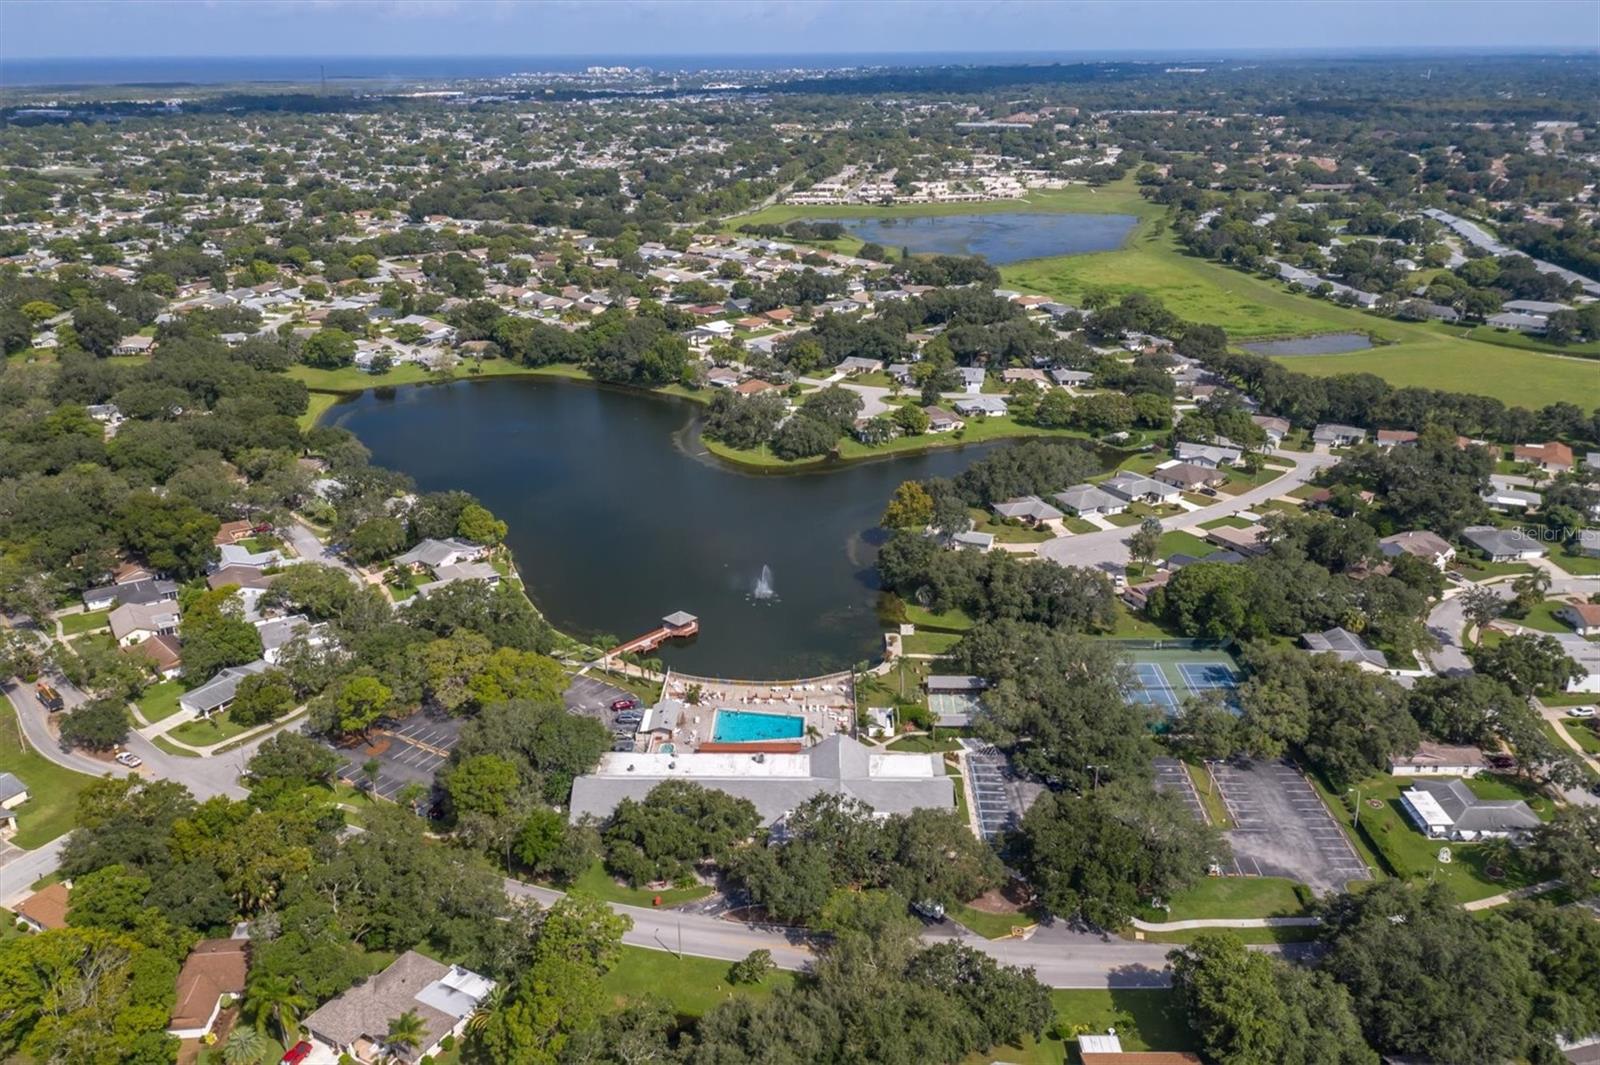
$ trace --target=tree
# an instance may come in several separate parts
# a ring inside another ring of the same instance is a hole
[[[486,508],[476,503],[470,503],[462,509],[456,529],[458,535],[470,541],[492,546],[502,542],[507,531],[507,524],[497,518]]]
[[[72,325],[78,343],[85,351],[102,358],[111,355],[126,331],[125,324],[119,315],[103,304],[97,303],[84,303],[74,311]]]
[[[264,1034],[258,1029],[253,1027],[239,1026],[234,1029],[222,1049],[222,1059],[225,1065],[257,1065],[269,1052],[275,1049]]]
[[[239,682],[234,700],[229,708],[230,717],[237,725],[257,725],[276,720],[295,706],[295,692],[283,670],[270,669],[261,673],[246,676]]]
[[[259,746],[247,765],[246,777],[253,791],[263,790],[292,789],[318,784],[329,784],[342,762],[340,756],[321,743],[294,731],[283,731],[275,734]]]
[[[1190,695],[1185,699],[1167,734],[1168,741],[1183,757],[1201,761],[1219,761],[1229,757],[1239,749],[1239,717],[1213,693]]]
[[[1475,652],[1474,663],[1479,671],[1502,682],[1519,695],[1546,694],[1563,691],[1568,683],[1583,676],[1583,671],[1564,651],[1554,636],[1524,633],[1508,637],[1492,647],[1480,648]]]
[[[627,797],[619,803],[603,833],[607,868],[634,887],[657,881],[683,880],[692,876],[695,863],[724,856],[733,843],[751,836],[761,822],[753,803],[684,780],[670,780],[654,786],[641,803]]]
[[[743,959],[733,965],[729,970],[728,979],[729,984],[758,984],[776,968],[770,950],[758,949],[752,951]]]
[[[237,598],[235,586],[226,585],[198,594],[186,604],[181,614],[179,632],[183,645],[185,675],[200,681],[208,680],[223,668],[258,660],[263,652],[259,630],[243,618],[242,602]]]
[[[427,1034],[427,1026],[415,1010],[409,1010],[390,1020],[382,1041],[386,1047],[403,1055],[407,1055],[412,1051],[420,1047]]]
[[[333,698],[338,731],[346,735],[366,733],[393,705],[393,692],[374,676],[359,674],[343,680]]]
[[[558,855],[566,839],[567,831],[566,821],[558,811],[545,807],[540,807],[533,810],[524,821],[514,844],[516,857],[524,865],[536,872],[546,871],[552,859]]]
[[[1163,530],[1160,520],[1153,517],[1146,517],[1128,540],[1128,546],[1131,559],[1136,562],[1147,564],[1152,562],[1159,556],[1160,542]]]
[[[344,330],[336,327],[325,327],[306,339],[301,349],[303,362],[313,367],[331,370],[349,366],[353,361],[356,350],[356,338]]]
[[[781,425],[773,435],[769,445],[774,454],[785,460],[793,460],[821,455],[831,451],[842,433],[833,424],[804,414],[797,414]]]
[[[389,558],[398,553],[406,546],[405,528],[398,519],[388,516],[378,516],[364,521],[352,530],[348,541],[347,550],[352,559],[363,564],[369,564]]]
[[[493,754],[486,754],[463,759],[452,767],[445,781],[445,788],[458,818],[479,815],[494,818],[508,813],[518,791],[520,783],[516,767],[505,759]]]
[[[123,543],[132,551],[144,558],[151,567],[183,580],[201,574],[216,555],[214,540],[220,526],[220,520],[182,499],[139,491],[131,495],[118,511],[115,522]]]
[[[96,699],[84,703],[69,712],[60,720],[60,739],[63,746],[105,751],[118,747],[126,740],[129,725],[127,712],[123,703],[115,699]]]
[[[1530,860],[1547,876],[1560,879],[1577,895],[1586,896],[1600,885],[1600,833],[1600,809],[1592,806],[1564,806],[1558,808],[1553,819],[1535,830],[1528,852]]]
[[[1219,563],[1200,562],[1183,567],[1163,587],[1155,589],[1149,597],[1148,612],[1186,636],[1215,639],[1252,637],[1266,634],[1266,627],[1261,612],[1253,608],[1251,599],[1254,583],[1252,572],[1244,566]]]
[[[241,1013],[259,1030],[266,1031],[270,1026],[284,1045],[291,1046],[299,1039],[299,1019],[313,1004],[292,978],[255,969],[247,983]]]
[[[1048,793],[1037,800],[1022,820],[1020,839],[1021,867],[1046,908],[1060,917],[1079,917],[1105,930],[1119,929],[1143,905],[1170,898],[1203,878],[1210,864],[1226,854],[1226,845],[1215,831],[1200,823],[1173,795],[1155,791],[1150,785],[1130,782],[1103,787],[1083,795]]]
[[[920,529],[926,527],[932,519],[933,501],[922,484],[916,481],[904,481],[897,487],[880,521],[881,526],[891,529]]]
[[[908,403],[896,408],[891,417],[896,426],[908,436],[917,436],[927,432],[931,422],[930,416],[921,408],[913,404]]]
[[[1261,1061],[1319,1062],[1337,1065],[1375,1065],[1378,1056],[1366,1045],[1346,992],[1323,975],[1305,971],[1264,954],[1252,952],[1232,933],[1208,932],[1170,954],[1174,988],[1190,1026],[1207,1058],[1226,1065],[1252,1065]]]

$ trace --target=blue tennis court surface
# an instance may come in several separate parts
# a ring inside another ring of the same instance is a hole
[[[1217,693],[1230,708],[1238,709],[1234,694],[1241,681],[1241,674],[1227,657],[1219,652],[1162,650],[1133,652],[1137,659],[1130,664],[1131,682],[1126,694],[1131,703],[1155,707],[1170,715],[1175,714],[1187,697],[1202,693]]]

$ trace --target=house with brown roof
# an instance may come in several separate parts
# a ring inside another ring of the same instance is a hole
[[[1547,442],[1540,444],[1518,445],[1513,448],[1513,457],[1515,461],[1529,463],[1551,473],[1566,472],[1574,467],[1574,453],[1570,447],[1559,442]]]
[[[1207,467],[1189,462],[1178,462],[1151,472],[1150,478],[1183,490],[1191,490],[1219,485],[1227,481],[1227,475],[1216,468]]]
[[[248,970],[249,941],[245,939],[211,939],[198,942],[187,957],[177,977],[174,1007],[167,1032],[181,1039],[200,1039],[209,1033],[223,1007],[224,997],[240,997],[244,991]]]
[[[772,390],[777,387],[769,382],[756,378],[750,378],[734,386],[731,391],[748,397]]]
[[[315,1043],[337,1055],[347,1054],[358,1062],[369,1063],[388,1058],[410,1063],[436,1053],[445,1035],[460,1036],[470,1015],[493,990],[495,982],[459,966],[447,966],[414,951],[406,951],[382,972],[340,994],[304,1019],[304,1025]],[[421,1020],[424,1031],[419,1046],[407,1049],[386,1046],[383,1041],[390,1022],[409,1012]]]
[[[1572,626],[1579,636],[1587,637],[1600,636],[1600,604],[1584,602],[1572,602],[1564,605],[1554,612],[1557,618]]]
[[[1410,554],[1442,570],[1457,555],[1454,547],[1439,535],[1427,530],[1410,530],[1384,537],[1379,540],[1380,549],[1386,557],[1393,558],[1401,554]]]
[[[66,919],[69,906],[69,883],[62,881],[51,884],[25,899],[14,907],[14,913],[31,931],[42,932],[66,927]]]
[[[214,545],[235,544],[247,538],[252,534],[253,528],[252,524],[246,521],[223,522],[214,538]]]
[[[1419,437],[1418,433],[1408,430],[1401,430],[1379,429],[1374,436],[1378,447],[1385,449],[1403,445],[1412,445],[1416,443]]]
[[[1390,759],[1390,774],[1396,776],[1438,776],[1467,777],[1476,776],[1487,768],[1487,758],[1481,750],[1472,746],[1442,744],[1425,741],[1420,743],[1414,753],[1407,755],[1392,755]]]
[[[145,660],[154,671],[164,679],[170,679],[177,676],[182,670],[182,656],[180,642],[175,634],[162,634],[147,638],[140,642],[124,648],[124,653],[132,657],[137,656]]]

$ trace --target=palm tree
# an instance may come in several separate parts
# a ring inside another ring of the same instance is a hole
[[[269,1046],[269,1039],[257,1028],[241,1025],[234,1030],[222,1049],[221,1054],[224,1065],[256,1065],[266,1056]]]
[[[283,1044],[290,1045],[298,1039],[300,1013],[311,1005],[310,1001],[302,994],[292,977],[273,975],[264,975],[248,985],[244,1005],[244,1013],[258,1029],[264,1030],[270,1020]]]
[[[386,1048],[404,1053],[418,1048],[426,1034],[426,1025],[415,1010],[409,1010],[390,1021],[384,1040]]]
[[[472,1012],[465,1025],[465,1031],[468,1035],[479,1033],[486,1027],[492,1015],[500,1008],[505,996],[505,983],[497,984]]]

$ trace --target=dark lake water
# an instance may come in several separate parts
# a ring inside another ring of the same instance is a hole
[[[575,634],[631,637],[656,626],[663,615],[682,609],[699,616],[703,633],[691,644],[667,645],[661,656],[672,667],[719,676],[785,678],[849,666],[876,653],[882,645],[876,611],[874,528],[893,489],[905,479],[954,475],[995,444],[846,466],[820,473],[774,476],[742,473],[695,454],[696,409],[680,401],[556,380],[527,378],[406,387],[366,393],[333,409],[330,422],[353,431],[373,452],[373,462],[412,475],[421,490],[463,489],[474,494],[511,526],[508,539],[532,598],[557,627]],[[763,601],[752,596],[764,566],[770,567],[773,598]]]
[[[1241,344],[1243,348],[1255,353],[1268,356],[1285,356],[1338,354],[1370,349],[1373,345],[1367,335],[1359,333],[1331,333],[1306,337]]]
[[[998,212],[932,216],[833,219],[862,241],[876,242],[890,249],[908,248],[915,253],[981,255],[992,264],[1001,265],[1029,259],[1112,250],[1120,247],[1137,222],[1136,216],[1119,214],[1031,213]]]

